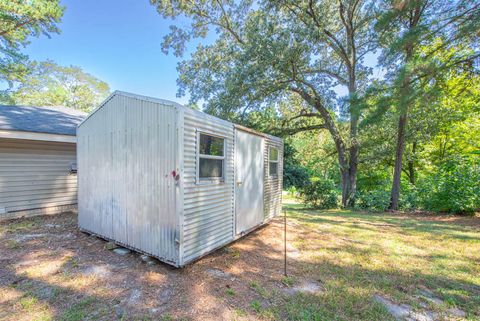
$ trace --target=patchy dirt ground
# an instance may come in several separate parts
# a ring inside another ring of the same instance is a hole
[[[283,278],[282,232],[281,220],[277,220],[231,245],[212,254],[182,269],[175,269],[157,261],[153,265],[145,263],[139,254],[133,252],[123,256],[106,249],[106,241],[78,231],[75,214],[63,214],[58,216],[40,217],[0,223],[0,320],[60,319],[71,320],[93,319],[101,320],[154,318],[200,320],[226,320],[263,318],[258,314],[280,297],[285,290],[291,291],[289,278]]]
[[[283,221],[281,217],[266,226],[182,269],[176,269],[156,261],[144,261],[139,253],[120,255],[109,249],[106,241],[78,231],[75,213],[0,222],[0,320],[309,320],[480,320],[480,218],[465,218],[419,214],[353,212],[349,211],[313,211],[294,202],[285,204],[289,212],[288,237],[289,277],[283,277]]]

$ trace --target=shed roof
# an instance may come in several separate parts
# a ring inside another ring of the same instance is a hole
[[[148,101],[164,105],[187,109],[197,115],[197,117],[210,118],[214,118],[223,122],[227,123],[232,124],[237,128],[265,137],[275,140],[281,141],[282,139],[278,137],[267,134],[239,125],[232,123],[228,121],[197,110],[191,109],[173,101],[167,100],[146,96],[136,94],[122,91],[116,90],[110,96],[106,98],[104,102],[84,119],[81,123],[85,121],[98,110],[104,106],[109,100],[116,96],[123,96],[141,100]]]
[[[68,135],[75,136],[77,126],[88,114],[72,108],[64,107],[40,107],[22,106],[0,105],[0,130],[7,130],[33,132],[55,134]]]

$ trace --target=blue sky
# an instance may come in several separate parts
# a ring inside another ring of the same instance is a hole
[[[62,65],[77,65],[110,85],[111,90],[121,90],[176,101],[180,103],[187,103],[188,97],[176,97],[177,89],[176,80],[178,76],[176,69],[179,59],[172,54],[166,55],[161,51],[161,43],[163,36],[169,32],[169,26],[174,23],[181,26],[188,26],[187,21],[179,19],[175,21],[164,19],[157,13],[155,7],[151,6],[147,0],[61,0],[66,9],[60,25],[61,33],[52,35],[48,38],[44,36],[31,39],[31,44],[24,49],[32,60],[43,60],[50,59]],[[377,55],[370,55],[367,59],[369,65],[373,67],[376,62]],[[347,94],[345,88],[338,87],[334,90],[341,95]],[[195,44],[190,44],[186,54],[191,53],[195,48]],[[376,69],[375,76],[383,73]],[[200,41],[213,41],[214,35],[209,39]]]
[[[176,98],[177,89],[176,84],[177,74],[176,67],[178,59],[171,54],[166,56],[161,50],[161,42],[163,37],[169,30],[172,20],[163,19],[149,3],[148,0],[63,0],[62,4],[67,7],[60,26],[61,33],[52,35],[50,39],[44,36],[31,39],[31,44],[24,49],[31,59],[38,60],[50,59],[62,65],[76,65],[108,83],[112,90],[122,90],[176,101],[182,103],[187,102],[188,98]],[[186,23],[177,19],[175,23]]]

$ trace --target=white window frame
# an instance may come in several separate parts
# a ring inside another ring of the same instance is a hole
[[[273,147],[274,146],[269,146],[268,155],[268,171],[269,177],[278,177],[279,167],[279,159],[280,157],[279,148]],[[270,163],[276,163],[277,165],[277,169],[275,174],[271,174],[270,171]],[[277,159],[275,160],[270,160],[271,151],[276,149],[277,153]]]
[[[226,137],[211,133],[202,131],[197,131],[196,142],[197,140],[196,153],[196,181],[198,185],[215,183],[219,184],[224,183],[225,179],[225,169],[226,147],[227,141]],[[219,138],[223,139],[223,156],[219,156],[200,154],[200,135],[205,135]],[[200,178],[200,158],[209,159],[213,159],[222,160],[222,177]]]

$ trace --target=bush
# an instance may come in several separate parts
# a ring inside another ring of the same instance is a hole
[[[303,188],[302,193],[303,198],[305,203],[306,204],[315,208],[325,209],[334,208],[338,207],[338,196],[339,194],[334,182],[332,180],[328,179],[312,178],[310,182]]]
[[[390,185],[383,186],[380,186],[379,189],[360,192],[357,193],[356,203],[355,207],[358,209],[376,211],[383,211],[387,210],[390,204],[391,192]],[[399,204],[399,210],[413,210],[418,208],[418,193],[415,187],[409,183],[403,182],[400,195]]]
[[[284,170],[283,183],[284,189],[288,189],[293,186],[297,189],[302,189],[308,184],[310,180],[310,176],[306,168],[299,166],[292,165],[286,164]]]
[[[356,203],[356,207],[360,209],[375,211],[382,211],[386,210],[389,206],[390,202],[390,191],[382,189],[375,190],[364,192],[359,192],[357,196]]]
[[[420,205],[419,202],[419,194],[418,190],[415,185],[413,185],[409,183],[404,183],[406,184],[402,184],[399,202],[399,208],[402,210],[414,210],[418,209]]]
[[[428,176],[421,181],[419,186],[420,202],[422,208],[433,211],[463,214],[473,214],[476,210],[480,208],[480,162],[465,158],[456,158],[450,160],[439,166],[438,171],[434,174]]]

